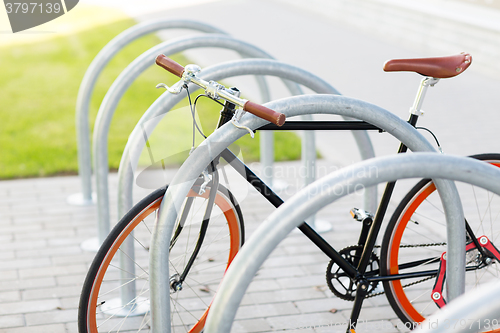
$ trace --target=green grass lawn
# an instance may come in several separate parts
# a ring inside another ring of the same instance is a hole
[[[131,20],[125,20],[67,36],[25,45],[0,47],[0,179],[43,176],[78,173],[75,125],[75,108],[78,89],[86,69],[99,51],[115,36],[136,23]],[[159,68],[153,66],[138,78],[123,97],[113,119],[109,137],[109,165],[112,170],[117,168],[129,134],[143,113],[163,91],[155,89],[155,85],[160,82],[171,84],[176,78]],[[91,104],[90,124],[92,128],[97,111],[106,92],[119,73],[134,59],[146,50],[160,42],[155,35],[144,37],[128,46],[118,54],[106,68],[97,83]],[[159,129],[151,139],[155,161],[170,155],[169,147],[181,147],[179,141],[190,146],[192,132],[189,118],[176,116],[182,111],[175,111],[170,118],[163,121]],[[296,159],[300,157],[300,140],[293,133],[276,133],[276,160]],[[211,131],[216,123],[220,106],[210,101],[202,101],[197,108],[204,128]],[[259,159],[259,146],[258,137],[253,140],[247,135],[238,141],[246,162]],[[180,54],[173,58],[182,64],[188,62]],[[172,160],[171,164],[180,164],[182,159]],[[144,163],[150,163],[148,157],[144,156]],[[185,100],[179,109],[188,104]],[[182,126],[179,119],[184,119]]]

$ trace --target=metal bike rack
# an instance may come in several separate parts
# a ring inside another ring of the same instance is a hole
[[[265,75],[274,76],[303,85],[318,93],[339,94],[337,90],[324,80],[300,68],[273,60],[261,59],[244,59],[224,63],[205,68],[199,75],[205,79],[219,80],[240,75]],[[132,132],[123,153],[118,172],[118,207],[120,217],[132,207],[132,197],[135,167],[137,166],[139,157],[144,147],[144,142],[142,125],[148,121],[167,112],[182,100],[184,96],[171,94],[166,92],[157,99],[145,113]],[[374,157],[373,147],[366,131],[353,131],[362,159]],[[377,205],[377,187],[372,187],[365,194],[365,207],[375,212]],[[199,88],[192,86],[189,91],[194,92]],[[315,149],[310,149],[311,153],[315,155]],[[148,128],[148,132],[152,131],[152,128]]]
[[[185,29],[196,30],[202,32],[223,34],[226,33],[217,28],[197,21],[185,20],[161,19],[138,24],[126,30],[117,36],[106,45],[98,54],[89,66],[81,83],[78,94],[76,106],[76,127],[77,135],[78,167],[82,185],[82,192],[73,195],[68,198],[69,203],[77,205],[88,205],[93,203],[91,177],[92,172],[89,121],[89,114],[90,102],[95,84],[100,74],[109,61],[122,49],[133,41],[147,34],[166,29]]]
[[[198,176],[214,158],[232,143],[248,132],[236,128],[231,123],[227,123],[213,133],[195,150],[191,154],[178,171],[171,183],[165,195],[160,208],[160,215],[154,228],[150,248],[150,301],[152,317],[152,327],[154,332],[168,332],[170,328],[169,261],[169,245],[174,224],[185,198]],[[306,114],[337,114],[366,121],[386,131],[391,134],[413,151],[426,151],[435,152],[433,146],[413,127],[395,115],[377,106],[361,101],[341,96],[327,95],[305,95],[278,100],[265,105],[270,108],[283,113],[288,117]],[[459,197],[454,183],[450,181],[440,180],[435,182],[441,198],[447,216],[448,248],[448,265],[447,269],[449,298],[452,299],[464,292],[464,275],[459,273],[465,270],[465,245],[458,241],[465,238],[464,220]],[[246,114],[241,120],[241,124],[252,129],[258,128],[267,122],[250,114]]]
[[[380,158],[362,162],[333,173],[314,183],[309,187],[302,190],[271,214],[252,236],[239,253],[231,264],[212,304],[204,331],[208,333],[212,332],[229,332],[237,310],[243,296],[254,275],[267,257],[278,244],[282,240],[309,215],[336,200],[355,191],[356,186],[372,186],[380,183],[393,181],[406,178],[425,178],[457,180],[482,187],[500,195],[500,170],[486,163],[468,158],[442,155],[433,153],[418,153],[414,154],[403,154]],[[448,240],[451,241],[449,228],[453,221],[447,218],[448,230]],[[458,246],[458,243],[448,245],[447,254],[454,250],[452,246]],[[451,275],[446,272],[447,278],[451,278],[458,273]],[[464,244],[465,235],[458,240]],[[455,204],[461,207],[460,201]],[[448,289],[451,293],[451,284]]]
[[[292,66],[283,64],[273,60],[255,59],[244,59],[216,65],[206,68],[200,73],[201,77],[219,80],[238,75],[260,75],[264,74],[281,77],[292,94],[302,92],[296,83],[300,83],[318,92],[339,93],[331,85],[309,73]],[[118,174],[119,184],[118,196],[119,216],[123,216],[132,206],[132,197],[134,177],[134,167],[138,165],[138,160],[145,143],[144,138],[144,127],[148,120],[166,113],[185,96],[166,93],[156,100],[139,121],[134,130],[130,135],[121,160]],[[135,274],[135,265],[133,260],[127,258],[134,258],[134,252],[133,245],[131,241],[122,246],[122,251],[128,254],[120,261],[120,266],[125,275],[124,279]],[[135,295],[135,283],[128,283],[127,290],[122,290],[122,299],[131,300]],[[307,142],[313,153],[315,154],[314,142]],[[155,128],[147,125],[148,134]],[[128,304],[124,300],[121,304]]]
[[[109,234],[110,228],[109,198],[108,189],[108,135],[112,117],[121,98],[127,89],[138,76],[148,68],[154,64],[154,60],[158,54],[163,53],[167,55],[178,53],[192,48],[209,47],[223,48],[236,51],[246,57],[260,57],[271,58],[271,56],[253,45],[238,40],[226,35],[207,34],[194,36],[176,38],[160,44],[150,49],[134,60],[119,76],[113,83],[103,100],[96,119],[93,138],[93,146],[94,168],[96,179],[96,185],[98,216],[98,244],[101,244],[105,237]],[[293,91],[297,91],[295,87],[288,83]],[[265,85],[265,81],[261,80],[260,83]],[[97,243],[90,240],[91,244]],[[262,87],[262,91],[267,90]]]
[[[285,65],[275,61],[267,61],[263,59],[246,59],[218,65],[204,69],[200,76],[208,79],[219,80],[234,76],[248,74],[277,76],[287,80],[299,83],[320,93],[339,94],[333,87],[321,79],[307,72],[289,65]],[[118,175],[118,215],[123,216],[133,205],[132,198],[134,175],[133,169],[137,164],[141,152],[144,147],[143,126],[148,120],[167,112],[184,97],[165,93],[148,109],[130,136],[121,159]],[[373,149],[367,134],[363,132],[353,132],[360,148],[363,159],[374,157]],[[376,206],[377,187],[371,187],[365,197],[371,207]],[[134,271],[133,261],[125,259],[121,263],[121,267],[132,275]],[[311,140],[306,140],[304,150],[309,151],[315,159],[314,135]],[[310,158],[302,159],[306,164],[306,170],[310,170],[315,167]],[[124,299],[130,299],[135,295],[132,283],[128,294]],[[134,252],[130,243],[125,250],[132,259]],[[314,221],[308,221],[314,229]],[[293,92],[294,85],[288,88]],[[147,131],[153,131],[149,127]]]
[[[446,307],[434,315],[429,317],[417,327],[419,332],[430,333],[452,333],[467,332],[472,333],[479,332],[484,330],[493,331],[492,323],[496,320],[498,326],[498,318],[500,318],[500,284],[497,282],[492,282],[478,288],[472,292],[468,292],[452,302],[447,304]]]
[[[97,244],[101,244],[110,231],[110,222],[108,184],[107,182],[108,170],[107,142],[111,120],[117,105],[126,90],[137,76],[154,63],[155,58],[159,53],[174,54],[191,48],[204,47],[215,47],[229,49],[239,52],[243,56],[272,58],[268,54],[254,46],[225,35],[210,34],[198,36],[182,37],[162,43],[144,53],[130,64],[115,81],[104,98],[96,120],[93,144],[97,191],[98,217],[98,240],[92,239],[87,241],[82,247],[92,250]],[[122,273],[128,276],[134,274],[135,268],[132,258],[134,257],[133,244],[129,242],[122,245],[122,253],[128,254],[120,257],[120,265],[122,269]],[[135,283],[130,283],[123,290],[121,297],[123,304],[127,304],[135,295]],[[292,93],[301,93],[300,87],[290,82],[284,82]],[[261,93],[266,94],[268,89],[262,76],[260,82]],[[123,216],[127,211],[119,211],[119,216]]]
[[[229,49],[239,52],[243,56],[272,58],[268,54],[254,46],[225,35],[218,35],[212,34],[199,36],[183,37],[163,43],[145,52],[128,66],[115,81],[109,90],[102,104],[97,117],[94,133],[94,151],[97,191],[98,215],[98,234],[99,238],[97,242],[93,239],[87,241],[90,247],[98,243],[100,245],[109,232],[110,228],[109,207],[109,199],[107,178],[108,172],[107,144],[110,122],[119,100],[132,81],[136,77],[148,67],[153,64],[156,56],[161,53],[168,55],[198,47],[215,47]],[[121,271],[125,278],[133,276],[135,271],[133,242],[124,242],[121,249],[126,255],[120,256],[120,263]],[[132,192],[133,176],[130,180],[130,186],[119,186],[119,210],[119,217],[123,216],[132,206]],[[122,289],[121,304],[128,304],[135,295],[135,283],[132,282]],[[301,89],[297,84],[283,80],[292,94],[302,94]],[[143,138],[141,125],[149,118],[145,114],[130,137],[138,131],[140,138]],[[268,97],[264,77],[256,76],[260,79],[260,89],[265,98]],[[127,195],[121,194],[123,188],[131,189],[125,193],[130,195],[124,200],[120,200]],[[127,144],[123,156],[127,156]],[[123,202],[128,204],[123,208]]]

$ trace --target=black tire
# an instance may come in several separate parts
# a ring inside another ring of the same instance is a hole
[[[444,216],[440,200],[433,184],[428,178],[419,182],[403,199],[392,216],[385,232],[382,243],[380,264],[381,268],[381,275],[387,275],[426,270],[437,270],[440,263],[439,259],[446,250],[446,234]],[[409,327],[421,321],[439,308],[431,297],[436,278],[435,276],[423,281],[423,277],[404,280],[388,281],[383,282],[386,295],[391,306],[400,319]],[[457,183],[463,206],[465,217],[477,238],[485,235],[494,243],[500,243],[500,197],[483,189],[461,183]],[[479,262],[476,249],[467,252],[467,267],[472,269],[466,273],[466,290],[474,288],[478,284],[500,278],[500,263],[494,258],[489,264],[482,267],[475,265]],[[479,154],[470,157],[490,163],[500,167],[500,154]],[[404,263],[413,262],[426,259],[426,263],[406,270],[400,266]],[[446,299],[445,289],[442,296]],[[466,191],[472,194],[467,196]]]
[[[151,228],[148,224],[154,222],[166,189],[163,187],[155,191],[136,204],[119,222],[112,230],[98,251],[91,265],[83,286],[80,300],[78,316],[79,333],[116,332],[150,332],[148,261],[149,243]],[[181,289],[175,292],[171,288],[171,316],[173,328],[177,332],[201,332],[209,306],[225,270],[243,243],[244,235],[244,226],[241,211],[232,194],[224,186],[219,185],[216,202],[202,247]],[[177,269],[183,269],[185,263],[192,252],[192,248],[196,242],[200,226],[197,218],[198,200],[203,199],[196,188],[188,195],[194,202],[189,211],[191,219],[187,220],[171,249],[170,262],[170,271],[174,276]],[[117,253],[123,253],[125,244],[133,244],[135,251],[131,254],[126,254],[121,260],[131,258],[136,273],[131,273],[132,269],[121,270]],[[128,304],[123,306],[118,289],[127,289],[130,295]],[[133,283],[121,280],[128,276]],[[205,197],[210,193],[210,188],[206,188]],[[130,315],[143,312],[143,315]]]

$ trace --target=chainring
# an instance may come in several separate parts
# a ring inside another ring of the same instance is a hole
[[[332,259],[327,266],[326,276],[327,284],[332,293],[343,300],[354,301],[356,293],[356,282],[348,276]],[[359,245],[353,245],[340,250],[339,253],[345,259],[355,267],[360,258],[363,247]],[[379,270],[379,259],[377,255],[372,252],[369,262],[367,266],[366,272],[373,272]],[[378,282],[371,282],[368,287],[367,296],[374,291],[377,286]],[[355,254],[359,249],[359,257]]]

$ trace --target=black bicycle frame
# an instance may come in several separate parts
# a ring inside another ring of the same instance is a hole
[[[288,131],[293,130],[377,130],[382,132],[383,130],[374,125],[371,124],[364,121],[286,121],[282,126],[278,126],[273,124],[268,124],[261,127],[257,130],[271,130],[275,131],[286,130]]]
[[[298,228],[307,237],[324,253],[332,260],[352,279],[357,283],[356,294],[350,319],[349,326],[355,327],[358,319],[362,304],[367,293],[368,285],[373,282],[377,282],[429,276],[434,276],[438,274],[438,270],[432,270],[386,276],[381,276],[379,270],[366,272],[372,252],[389,204],[396,182],[389,182],[386,186],[372,223],[363,224],[358,243],[360,247],[359,260],[356,267],[351,264],[308,224],[304,221]],[[256,129],[277,131],[284,130],[376,130],[383,133],[383,129],[363,121],[287,121],[283,126],[279,127],[273,124],[268,124]],[[285,202],[227,148],[219,155],[225,160],[275,207],[278,207]],[[409,267],[436,262],[440,258],[430,258],[405,265]],[[222,114],[218,127],[230,120],[230,114]],[[407,122],[416,127],[418,116],[412,114]],[[402,143],[399,148],[398,153],[406,153],[407,147]],[[478,242],[466,222],[472,241]]]
[[[307,237],[357,283],[357,290],[353,308],[351,313],[350,324],[355,326],[357,322],[363,301],[365,297],[368,284],[377,281],[387,280],[389,278],[368,276],[374,274],[365,274],[379,232],[396,182],[392,182],[387,184],[376,214],[372,223],[363,225],[360,238],[358,242],[362,247],[362,251],[357,268],[345,259],[322,237],[310,226],[304,221],[298,228]],[[256,130],[376,130],[382,133],[383,129],[363,121],[288,121],[281,127],[271,124],[265,125]],[[230,151],[226,148],[220,156],[225,160],[275,207],[279,207],[284,201]],[[397,278],[436,275],[437,271],[425,271],[422,276],[417,273],[402,274]],[[412,115],[408,121],[414,127],[418,119],[417,115]],[[398,153],[404,153],[408,148],[401,143]]]

